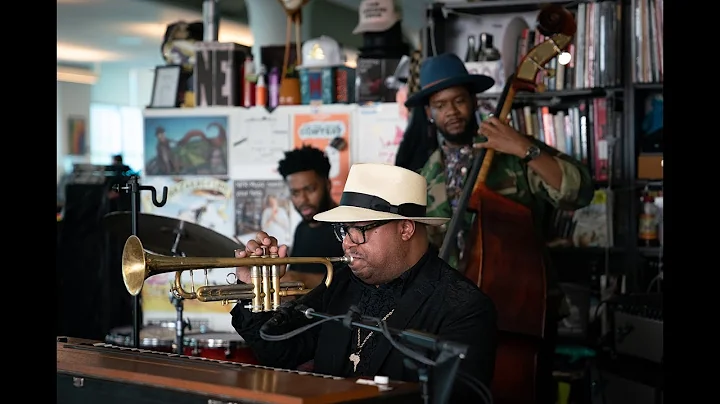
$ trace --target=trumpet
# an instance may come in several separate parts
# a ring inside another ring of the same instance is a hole
[[[252,300],[247,307],[253,312],[276,310],[280,305],[280,298],[286,296],[296,296],[308,294],[313,289],[307,289],[302,282],[280,282],[279,265],[294,264],[320,263],[325,265],[327,273],[324,283],[329,287],[333,278],[333,263],[350,263],[353,257],[288,257],[280,258],[275,254],[242,258],[169,257],[146,252],[138,236],[131,235],[125,242],[122,257],[122,273],[125,286],[128,292],[135,297],[140,293],[147,278],[163,273],[176,272],[172,290],[177,297],[185,299],[196,299],[202,302],[210,302],[219,301],[225,304],[233,301]],[[181,284],[181,275],[185,270],[235,267],[250,266],[251,284],[207,285],[198,287],[197,290],[186,291]]]

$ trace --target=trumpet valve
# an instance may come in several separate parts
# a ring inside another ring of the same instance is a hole
[[[262,282],[263,302],[263,310],[266,311],[271,305],[272,292],[271,289],[272,285],[271,284],[271,278],[270,269],[266,264],[261,267]]]
[[[253,265],[250,270],[251,274],[251,281],[253,285],[253,296],[251,305],[250,310],[255,313],[263,311],[262,290],[263,283],[262,278],[261,268],[257,265]],[[253,254],[251,257],[256,257],[258,256]]]
[[[273,292],[272,299],[272,309],[277,310],[281,303],[280,300],[280,278],[278,265],[274,264],[270,267],[270,279],[272,283],[272,288]],[[278,254],[271,254],[270,258],[278,258]]]

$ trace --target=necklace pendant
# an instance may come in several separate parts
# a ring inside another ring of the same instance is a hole
[[[349,356],[349,360],[353,363],[353,372],[355,372],[359,363],[360,359],[359,355],[355,354],[357,353],[353,353]]]

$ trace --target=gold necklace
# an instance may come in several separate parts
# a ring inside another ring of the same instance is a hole
[[[364,346],[372,335],[375,333],[372,330],[365,338],[361,343],[361,337],[360,328],[358,328],[357,334],[358,338],[357,347],[356,351],[349,356],[349,360],[353,363],[353,372],[356,372],[357,367],[360,361],[360,354]],[[392,309],[388,314],[383,317],[381,321],[386,321],[393,313],[395,309]]]

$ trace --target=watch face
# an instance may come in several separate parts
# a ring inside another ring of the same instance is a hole
[[[539,147],[537,146],[531,146],[528,151],[530,156],[533,158],[535,158],[539,155],[541,151]]]

